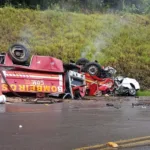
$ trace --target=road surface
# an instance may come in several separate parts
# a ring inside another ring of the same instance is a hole
[[[122,139],[126,139],[150,135],[150,106],[144,106],[132,107],[132,104],[135,100],[135,98],[130,99],[118,98],[118,100],[96,101],[72,101],[74,102],[67,101],[63,103],[53,104],[49,105],[39,104],[12,104],[0,105],[0,146],[0,150],[72,150],[72,149],[95,144],[99,143],[105,143],[110,141],[114,141]],[[105,105],[108,104],[113,104],[113,107],[107,106]],[[143,150],[140,147],[139,150]]]

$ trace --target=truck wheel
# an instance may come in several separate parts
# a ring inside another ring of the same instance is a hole
[[[80,93],[80,91],[79,90],[75,90],[74,93],[74,99],[82,99]]]
[[[80,65],[85,66],[88,62],[89,64],[89,60],[85,58],[81,58],[77,60],[76,65]]]
[[[26,47],[21,44],[15,44],[13,45],[9,48],[8,53],[14,63],[19,64],[25,63],[28,59],[30,55],[29,51]]]
[[[91,63],[88,63],[85,65],[84,70],[85,72],[90,73],[88,74],[95,76],[93,75],[100,76],[102,68],[101,67],[98,63],[93,62],[89,62]]]

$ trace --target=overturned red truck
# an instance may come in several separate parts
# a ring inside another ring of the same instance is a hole
[[[67,64],[65,64],[59,59],[49,56],[45,56],[33,55],[29,62],[30,53],[28,49],[24,46],[20,44],[13,44],[9,49],[7,53],[0,53],[0,73],[1,77],[0,88],[3,94],[8,94],[10,93],[16,96],[24,96],[22,95],[28,96],[33,95],[42,98],[46,97],[53,96],[64,98],[69,98],[76,99],[84,97],[85,95],[92,96],[100,96],[103,94],[129,95],[133,96],[137,94],[136,93],[140,88],[139,83],[134,79],[126,78],[112,77],[116,71],[114,68],[110,67],[103,68],[96,62],[91,62],[84,58],[79,59],[75,64],[75,62]]]
[[[85,94],[85,76],[82,74],[72,70],[68,70],[68,66],[66,67],[61,60],[50,56],[43,56],[33,55],[29,63],[28,64],[29,52],[26,47],[20,44],[14,44],[9,48],[8,53],[1,53],[0,58],[1,87],[2,93],[6,94],[8,93],[12,93],[17,96],[26,93],[27,96],[31,94],[41,98],[41,97],[54,96],[62,97],[64,98],[69,96],[74,99],[76,98],[83,97]]]

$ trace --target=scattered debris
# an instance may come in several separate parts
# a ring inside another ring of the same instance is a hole
[[[0,113],[5,113],[6,112],[6,108],[5,104],[1,104],[0,107]]]
[[[63,99],[59,99],[49,98],[36,98],[33,102],[33,103],[38,104],[45,104],[46,106],[46,103],[48,107],[48,104],[58,103],[63,102]]]
[[[20,125],[19,124],[19,128],[22,128],[24,126]]]
[[[144,109],[148,108],[146,106],[142,106],[143,110]]]
[[[7,53],[0,53],[0,61],[1,59],[0,65],[1,71],[0,71],[1,83],[2,88],[1,90],[7,94],[12,94],[18,97],[17,102],[26,102],[28,101],[21,98],[24,94],[26,96],[33,95],[38,98],[53,97],[65,99],[71,98],[72,99],[83,99],[84,95],[93,96],[100,96],[104,95],[106,97],[110,96],[111,94],[116,95],[128,95],[135,96],[137,91],[140,87],[139,83],[134,79],[121,77],[119,76],[115,78],[114,76],[116,72],[116,70],[110,66],[106,67],[102,67],[97,61],[91,62],[85,58],[79,59],[76,63],[72,61],[68,64],[63,63],[62,60],[49,56],[45,56],[33,55],[29,62],[30,55],[30,51],[24,45],[20,44],[12,44],[9,49]],[[0,96],[0,103],[5,103],[6,101],[3,96]],[[8,100],[8,102],[15,102],[14,98],[12,101]],[[51,100],[51,103],[55,103],[55,101]]]
[[[7,97],[7,102],[12,103],[26,102],[26,98],[14,97]],[[31,99],[31,98],[30,97],[30,99]]]
[[[106,106],[110,107],[114,107],[114,104],[110,103],[107,103]]]
[[[72,63],[66,64],[63,63],[62,60],[56,58],[51,56],[45,56],[33,55],[29,63],[30,53],[30,52],[24,45],[20,44],[14,44],[9,48],[7,53],[1,53],[0,56],[0,61],[1,59],[0,66],[1,69],[0,74],[0,81],[4,82],[0,82],[1,90],[7,94],[13,94],[13,95],[18,97],[22,97],[23,95],[28,96],[34,95],[34,97],[40,98],[47,97],[51,96],[60,97],[68,93],[70,94],[72,99],[78,98],[76,94],[77,92],[80,98],[82,98],[85,94],[86,90],[85,89],[85,75],[79,72],[80,68],[80,67]]]
[[[121,104],[120,103],[116,103],[112,104],[113,103],[107,103],[106,106],[109,107],[113,107],[117,109],[121,108]]]
[[[6,102],[6,96],[4,95],[0,95],[0,104],[5,104]]]
[[[139,102],[137,103],[132,103],[132,108],[134,108],[136,106],[142,106],[142,108],[146,108],[146,106],[150,106],[150,102]]]
[[[105,97],[109,97],[109,95],[107,94],[105,94]]]

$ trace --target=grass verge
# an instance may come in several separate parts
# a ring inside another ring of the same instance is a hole
[[[138,91],[137,94],[139,96],[150,96],[150,90],[147,90],[143,91]]]

